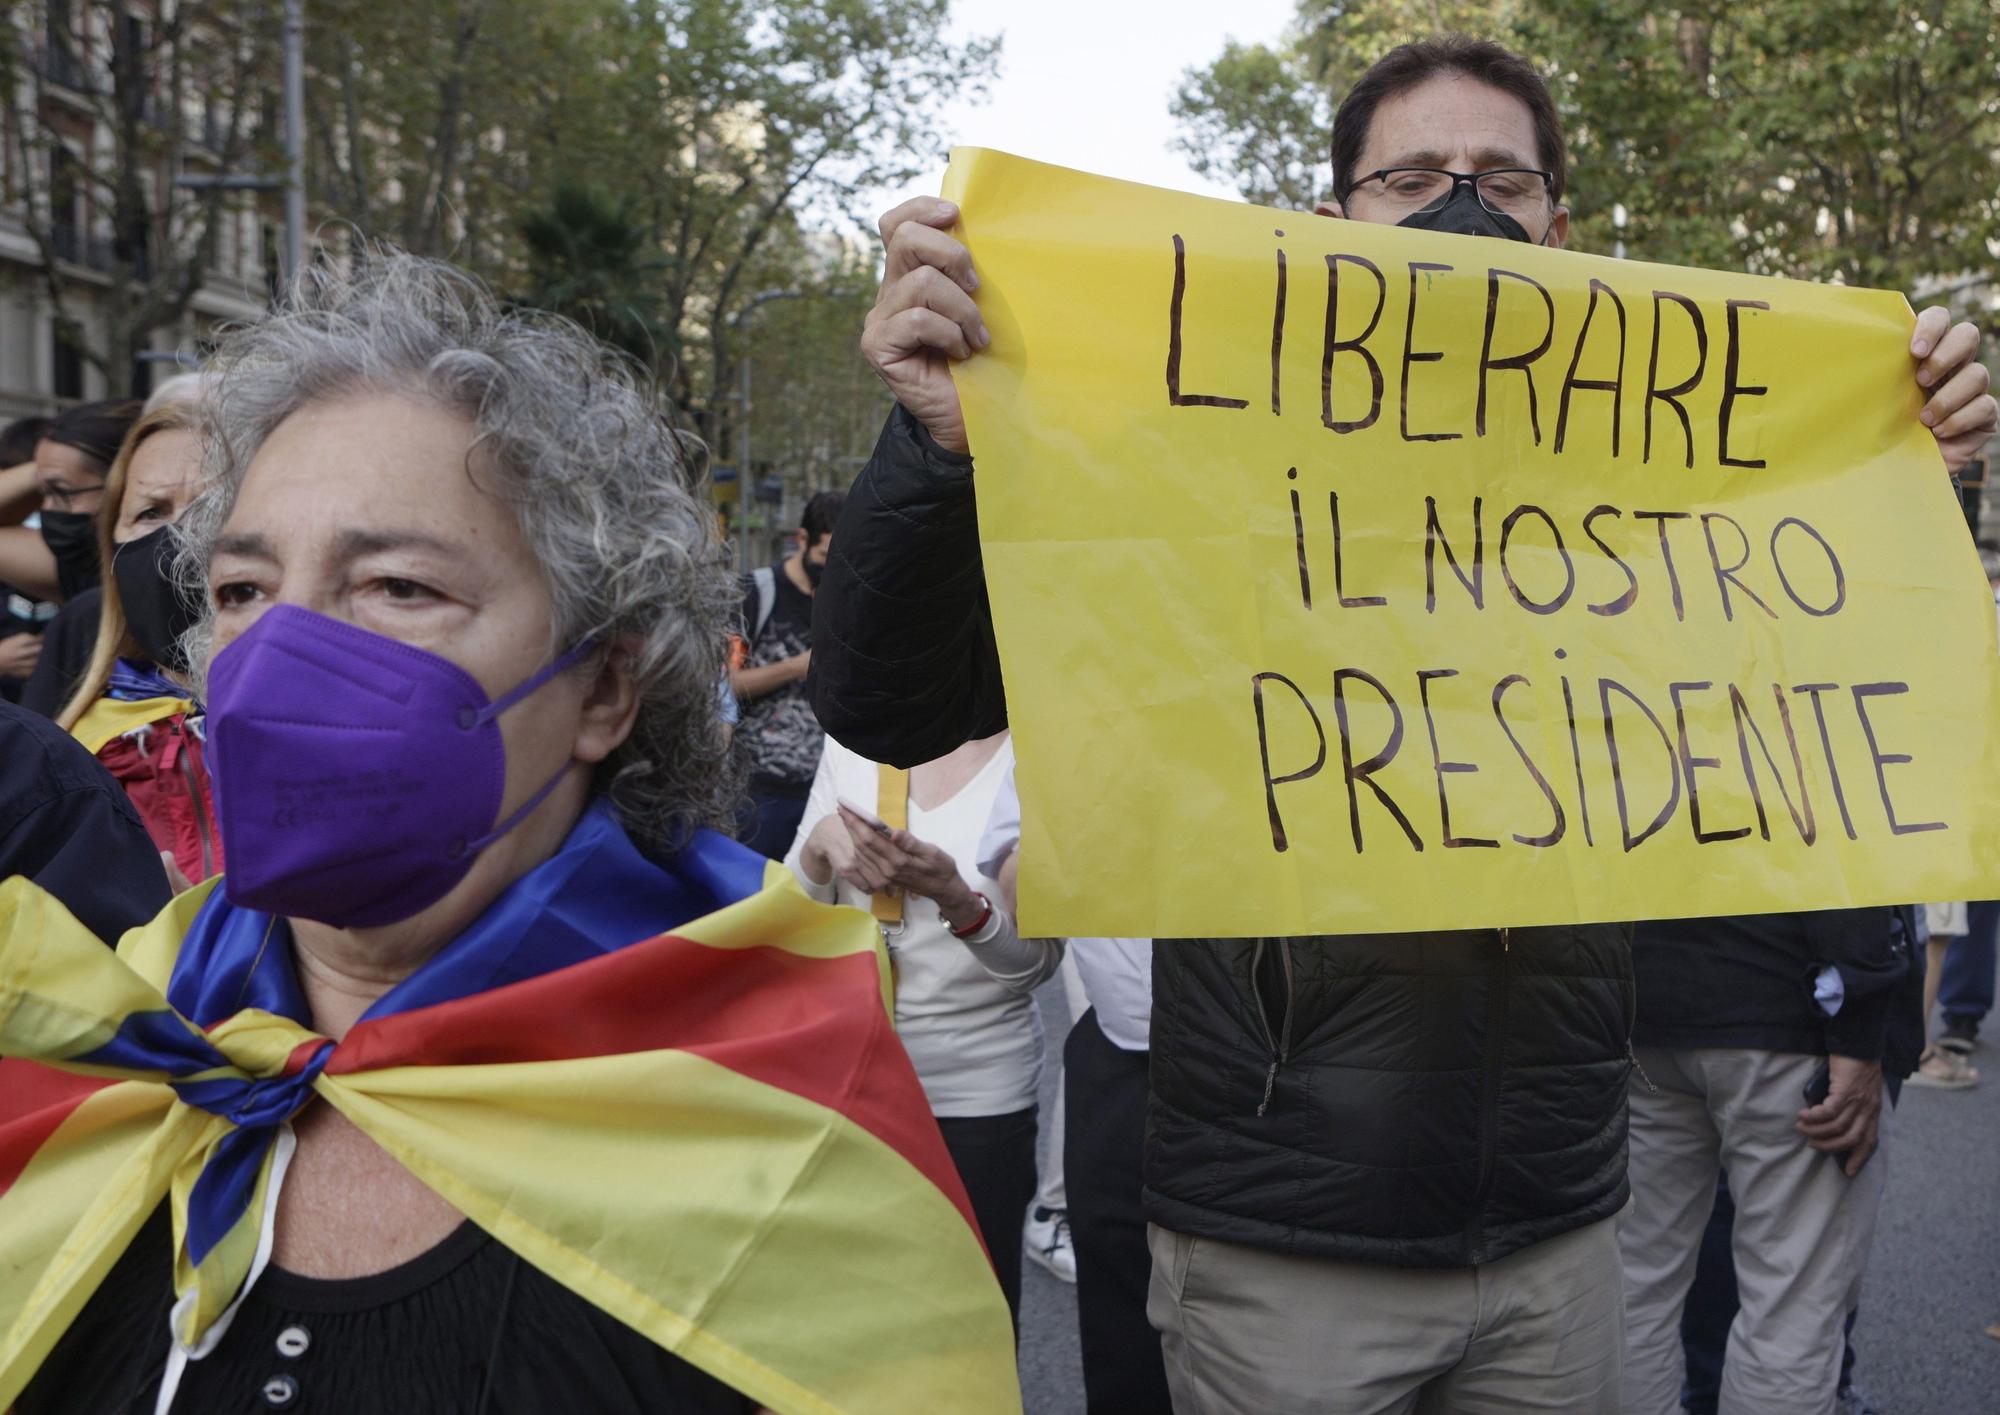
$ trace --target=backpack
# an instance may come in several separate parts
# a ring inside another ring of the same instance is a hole
[[[735,636],[730,659],[732,667],[741,668],[774,611],[777,594],[775,566],[763,566],[744,577],[745,633]],[[750,612],[752,595],[755,599],[754,613]]]
[[[763,566],[753,571],[751,576],[757,600],[756,611],[746,642],[753,646],[760,636],[774,610],[776,597],[776,569],[771,566]]]

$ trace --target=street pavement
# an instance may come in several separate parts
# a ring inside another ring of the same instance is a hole
[[[1026,1415],[1084,1415],[1084,1403],[1074,1287],[1055,1278],[1038,1264],[1024,1257],[1020,1349],[1020,1372]],[[1037,993],[1047,1046],[1039,1094],[1042,1150],[1045,1155],[1058,1087],[1061,1046],[1070,1019],[1061,978],[1052,978]]]
[[[1988,1043],[1972,1059],[1984,1075],[1979,1087],[1958,1093],[1906,1086],[1890,1123],[1889,1178],[1855,1333],[1857,1383],[1887,1415],[2000,1415],[2000,1341],[1983,1335],[1985,1327],[2000,1322],[2000,1049]]]
[[[1973,1060],[1986,1075],[1979,1087],[1960,1093],[1908,1087],[1890,1121],[1888,1185],[1856,1330],[1857,1383],[1885,1415],[2000,1415],[2000,1342],[1983,1335],[1986,1326],[2000,1321],[2000,1046],[1985,1045]],[[1024,1262],[1020,1367],[1026,1415],[1084,1415],[1074,1290],[1031,1262]],[[1037,994],[1052,1055],[1058,1051],[1068,1018],[1059,980]],[[1056,1066],[1045,1066],[1040,1103],[1045,1135],[1053,1116]]]

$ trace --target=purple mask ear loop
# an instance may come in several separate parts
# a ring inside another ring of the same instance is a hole
[[[596,647],[597,640],[587,640],[559,657],[483,710],[461,709],[458,720],[462,729],[471,730],[493,719],[571,666]],[[487,834],[469,843],[459,843],[449,853],[449,858],[458,859],[469,853],[476,854],[506,834],[536,809],[564,779],[569,769],[567,762],[531,797]]]
[[[490,721],[538,689],[555,676],[570,667],[596,647],[596,640],[587,640],[556,659],[482,710],[462,708],[458,715],[458,726],[468,731]]]

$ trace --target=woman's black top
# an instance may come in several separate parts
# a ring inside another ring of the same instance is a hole
[[[271,1267],[252,1289],[214,1353],[188,1364],[172,1410],[211,1415],[616,1415],[738,1415],[757,1406],[542,1274],[468,1221],[437,1246],[408,1263],[369,1277],[341,1280],[309,1279]],[[151,1415],[165,1366],[172,1291],[171,1225],[163,1204],[120,1259],[18,1401],[18,1415]]]

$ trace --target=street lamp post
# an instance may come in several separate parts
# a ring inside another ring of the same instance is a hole
[[[738,517],[738,548],[739,570],[750,572],[749,519],[750,481],[752,473],[750,449],[752,362],[743,334],[749,317],[760,307],[775,300],[803,298],[805,292],[794,290],[773,290],[763,292],[752,298],[735,316],[732,322],[738,337],[740,371],[739,412],[737,443]]]
[[[305,215],[303,71],[303,0],[285,0],[283,37],[284,53],[283,92],[285,129],[286,171],[282,177],[263,174],[226,173],[218,175],[180,174],[173,185],[186,190],[283,191],[285,199],[285,275],[288,282],[297,278],[303,263]]]
[[[296,282],[303,264],[305,212],[303,65],[303,0],[284,0],[284,60],[283,71],[286,151],[285,204],[287,278]]]

